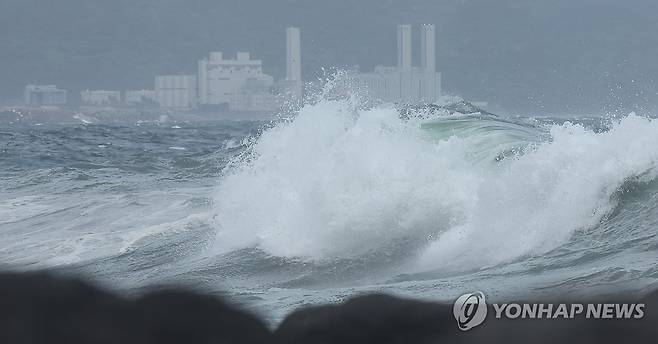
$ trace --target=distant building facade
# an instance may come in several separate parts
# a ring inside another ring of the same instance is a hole
[[[67,102],[67,91],[56,87],[56,85],[26,85],[24,92],[24,103],[28,106],[56,106],[65,105]]]
[[[197,107],[198,101],[198,84],[196,75],[164,75],[155,77],[155,93],[157,102],[160,107],[175,109],[192,109]]]
[[[199,105],[204,106],[224,106],[230,111],[270,111],[276,109],[276,101],[271,91],[274,84],[273,77],[262,72],[262,60],[252,60],[248,52],[238,52],[235,59],[225,59],[222,52],[211,52],[208,58],[198,61]]]
[[[378,66],[370,73],[357,73],[355,80],[358,87],[366,92],[370,98],[385,102],[420,103],[433,103],[441,96],[441,75],[436,70],[436,38],[434,25],[423,25],[420,29],[421,52],[420,50],[421,63],[420,67],[412,67],[412,25],[399,25],[397,31],[398,63],[396,67]]]
[[[124,102],[129,105],[140,105],[150,103],[157,103],[157,98],[155,90],[129,90],[124,92]]]
[[[117,105],[121,103],[121,91],[97,90],[85,90],[80,93],[81,97],[81,101],[83,105],[98,106],[102,106]]]
[[[303,89],[301,54],[301,33],[299,28],[291,27],[286,30],[286,78],[275,83],[273,77],[264,73],[262,61],[253,59],[248,52],[238,52],[234,58],[226,58],[222,52],[213,52],[198,62],[196,75],[160,75],[155,77],[153,90],[135,90],[125,91],[122,99],[120,91],[88,90],[81,92],[82,103],[86,105],[113,105],[142,106],[154,104],[163,108],[185,110],[200,109],[226,110],[232,112],[275,112],[288,100],[302,101]]]

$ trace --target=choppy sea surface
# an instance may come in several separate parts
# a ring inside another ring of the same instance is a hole
[[[333,302],[362,292],[381,292],[434,300],[451,300],[463,293],[481,289],[492,299],[512,299],[520,296],[583,295],[644,292],[658,287],[658,121],[632,114],[619,118],[504,118],[480,114],[401,118],[396,108],[353,109],[346,101],[324,101],[305,106],[294,119],[272,123],[251,121],[179,122],[146,122],[103,124],[3,123],[0,132],[0,265],[5,269],[24,270],[46,269],[87,276],[109,287],[134,292],[154,284],[184,285],[224,295],[276,321],[293,309],[306,304]]]

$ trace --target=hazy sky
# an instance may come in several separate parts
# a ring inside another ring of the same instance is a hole
[[[515,112],[547,113],[624,111],[658,108],[658,0],[367,0],[85,0],[0,0],[0,100],[17,99],[26,83],[55,83],[75,93],[81,89],[118,89],[153,88],[153,76],[159,73],[194,73],[197,59],[216,49],[230,55],[244,49],[264,61],[264,70],[278,78],[284,74],[285,26],[294,25],[302,27],[303,67],[306,78],[313,78],[322,67],[360,65],[363,70],[370,70],[375,64],[395,64],[395,26],[400,23],[433,23],[437,25],[438,68],[443,72],[443,90],[473,100],[487,101],[500,108]]]

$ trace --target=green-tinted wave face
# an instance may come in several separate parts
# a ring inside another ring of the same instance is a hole
[[[469,158],[479,161],[497,161],[521,153],[529,146],[548,139],[547,129],[541,126],[520,121],[505,120],[492,115],[470,114],[472,115],[461,115],[443,116],[423,121],[420,126],[429,139],[436,141],[458,138],[470,141]]]

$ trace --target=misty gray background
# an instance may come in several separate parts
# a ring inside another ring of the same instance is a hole
[[[433,23],[437,25],[438,65],[443,74],[443,91],[469,99],[487,101],[495,107],[512,112],[547,113],[600,113],[637,110],[654,111],[658,104],[658,1],[648,0],[433,0],[326,0],[0,0],[0,101],[6,102],[20,98],[25,83],[54,83],[69,90],[73,98],[80,89],[126,89],[153,88],[153,75],[167,73],[195,73],[197,60],[211,51],[223,51],[231,56],[236,50],[247,51],[264,61],[264,71],[278,78],[285,74],[285,26],[294,25],[302,27],[303,73],[307,79],[315,78],[322,67],[360,65],[365,72],[377,64],[395,64],[397,23]]]

